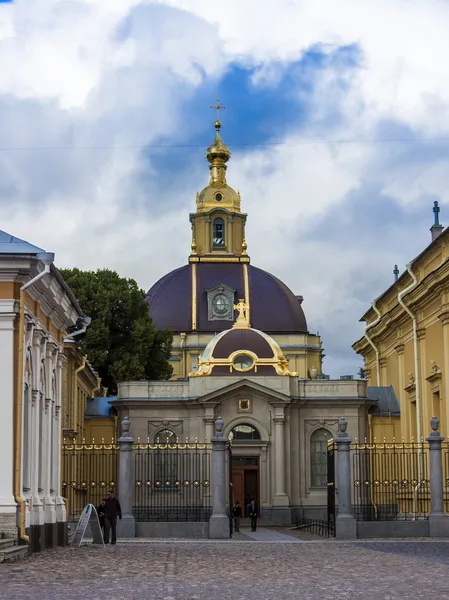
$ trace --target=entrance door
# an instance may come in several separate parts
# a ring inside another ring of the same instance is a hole
[[[240,503],[244,517],[246,518],[246,506],[254,499],[259,507],[259,466],[257,457],[236,457],[232,456],[232,472],[233,494],[234,504],[238,501]]]

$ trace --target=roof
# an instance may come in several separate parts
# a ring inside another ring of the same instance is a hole
[[[106,418],[110,417],[111,409],[111,405],[109,402],[118,399],[115,397],[105,397],[102,396],[89,400],[88,399],[85,415],[86,418]]]
[[[307,322],[301,305],[302,297],[298,297],[281,281],[271,274],[252,265],[248,265],[248,280],[250,293],[251,327],[269,333],[307,333]],[[192,331],[192,276],[191,265],[185,265],[165,275],[150,289],[146,297],[150,314],[158,330],[168,329],[177,332]],[[208,308],[207,291],[219,285],[224,285],[236,290],[235,299],[246,297],[243,267],[241,263],[201,263],[197,264],[197,331],[214,333],[233,327],[233,321],[225,320],[210,321],[208,317]]]
[[[6,232],[0,230],[0,254],[34,254],[44,252],[44,250],[31,244],[28,242],[14,236],[13,236]]]
[[[420,259],[433,247],[445,237],[449,234],[449,227],[446,227],[441,233],[441,234],[429,243],[414,259],[410,261],[410,265],[414,264]],[[396,287],[402,288],[402,283],[407,279],[412,280],[407,270],[405,270],[389,287],[376,298],[374,302],[377,303],[384,297],[392,290]],[[371,306],[363,315],[359,320],[361,322],[368,322],[369,313],[373,310]]]
[[[371,411],[372,416],[400,416],[400,408],[393,386],[367,386],[367,397],[375,402],[375,406]]]

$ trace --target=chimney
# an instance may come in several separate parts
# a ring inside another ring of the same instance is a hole
[[[395,263],[393,272],[394,276],[394,280],[395,282],[398,281],[399,275],[399,271],[397,263],[396,265]]]
[[[434,215],[434,223],[430,229],[432,242],[436,240],[442,232],[444,228],[439,222],[439,216],[440,208],[438,202],[439,201],[434,201],[433,211]]]

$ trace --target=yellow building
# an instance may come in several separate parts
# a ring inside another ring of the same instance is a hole
[[[64,351],[65,363],[63,373],[62,404],[62,419],[63,437],[68,442],[74,439],[81,443],[83,439],[89,442],[93,439],[99,441],[103,439],[109,442],[115,437],[115,429],[116,425],[114,417],[111,413],[109,404],[104,396],[104,390],[101,386],[101,381],[97,373],[74,341],[66,338],[64,344]]]
[[[392,386],[399,403],[400,419],[390,419],[388,428],[384,428],[385,418],[373,417],[374,434],[380,441],[384,436],[388,439],[392,437],[419,440],[429,434],[431,416],[436,415],[441,419],[440,430],[445,437],[449,434],[449,412],[448,408],[449,390],[449,228],[444,229],[439,223],[439,207],[436,201],[434,207],[435,222],[431,229],[432,241],[420,254],[407,265],[406,270],[400,276],[396,266],[394,283],[372,303],[371,307],[360,319],[366,323],[364,336],[353,345],[354,350],[364,358],[366,375],[369,386]]]
[[[226,176],[227,164],[232,154],[221,138],[221,122],[215,121],[215,139],[206,152],[210,173],[210,181],[196,197],[196,211],[190,215],[192,234],[191,252],[187,264],[167,274],[150,289],[147,296],[150,314],[158,330],[171,330],[174,334],[170,363],[173,367],[173,379],[182,379],[198,369],[199,358],[216,333],[231,328],[234,322],[235,307],[241,300],[247,305],[249,324],[254,328],[270,335],[280,347],[288,363],[288,369],[303,378],[322,376],[323,349],[319,335],[309,331],[302,306],[303,296],[295,294],[274,275],[252,265],[248,254],[245,231],[247,216],[241,209],[240,193],[228,185]]]

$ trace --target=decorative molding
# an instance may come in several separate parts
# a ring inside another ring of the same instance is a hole
[[[148,433],[152,442],[154,436],[158,430],[164,429],[168,429],[172,430],[177,435],[178,439],[183,432],[183,421],[175,418],[169,418],[165,419],[152,419],[148,420]]]
[[[417,329],[417,339],[420,341],[425,339],[426,333],[426,329],[424,328],[421,328]]]
[[[404,389],[405,392],[408,393],[409,398],[410,402],[416,402],[416,387],[414,374],[410,372],[408,375],[409,377],[409,383]]]
[[[440,385],[442,378],[442,373],[439,367],[435,361],[431,360],[430,362],[431,366],[431,374],[425,380],[429,382],[432,393],[440,393]]]
[[[404,343],[400,343],[394,347],[394,350],[397,352],[398,356],[404,355],[405,347]]]
[[[387,359],[384,357],[383,357],[379,359],[379,364],[380,368],[385,368],[387,365]]]

